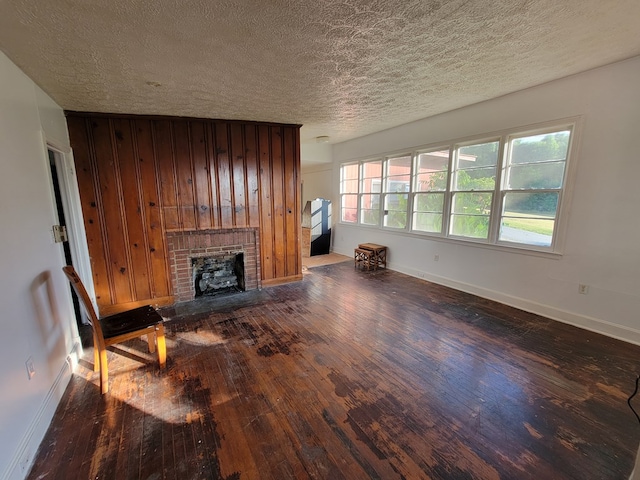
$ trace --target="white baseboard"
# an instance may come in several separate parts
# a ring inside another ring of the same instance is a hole
[[[82,348],[78,338],[47,394],[41,406],[36,413],[28,428],[26,433],[19,443],[13,459],[2,476],[2,480],[24,480],[29,472],[35,458],[35,455],[48,428],[59,403],[82,354]]]
[[[522,298],[513,296],[497,291],[435,275],[413,269],[389,265],[390,269],[434,283],[472,294],[551,319],[630,343],[640,345],[640,331],[619,325],[603,320],[578,314]]]
[[[630,328],[599,319],[567,311],[519,297],[513,296],[497,291],[435,275],[415,269],[394,264],[390,261],[386,268],[420,279],[469,293],[554,320],[630,343],[640,345],[640,330]],[[352,252],[344,252],[334,249],[335,253],[351,256]]]

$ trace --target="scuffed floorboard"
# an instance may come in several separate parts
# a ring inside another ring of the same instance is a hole
[[[222,298],[200,300],[165,309],[168,362],[163,372],[141,339],[110,350],[110,394],[100,395],[90,347],[70,384],[40,449],[29,479],[42,479],[287,479],[624,479],[630,473],[640,437],[640,427],[626,403],[639,370],[640,348],[486,300],[389,271],[362,272],[348,262],[310,269],[301,282]]]

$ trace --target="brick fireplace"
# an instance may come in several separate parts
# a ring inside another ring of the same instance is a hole
[[[244,282],[245,290],[261,289],[259,251],[259,234],[256,228],[237,228],[231,229],[172,232],[167,233],[167,241],[171,278],[175,302],[187,301],[195,298],[196,292],[192,267],[195,258],[243,254],[244,260]]]

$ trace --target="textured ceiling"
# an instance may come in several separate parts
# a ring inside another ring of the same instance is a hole
[[[302,142],[327,134],[334,143],[491,98],[640,54],[640,0],[406,0],[402,1],[328,0],[156,0],[152,1],[94,0],[0,0],[0,48],[65,110],[154,114],[266,121],[303,124]]]

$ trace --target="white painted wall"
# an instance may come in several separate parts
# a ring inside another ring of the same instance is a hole
[[[301,176],[303,184],[302,195],[303,206],[308,202],[317,198],[332,199],[334,194],[332,181],[333,177],[333,163],[302,167],[301,172]]]
[[[327,165],[332,163],[332,145],[328,143],[317,143],[310,141],[302,142],[300,146],[301,166],[311,166],[323,164]],[[301,137],[305,136],[304,135],[305,126],[301,127]]]
[[[302,206],[303,210],[308,201],[315,200],[316,198],[331,199],[333,195],[333,186],[332,182],[333,174],[332,151],[332,145],[325,143],[301,143],[301,169],[302,191]]]
[[[45,142],[50,142],[69,156],[70,149],[65,118],[62,110],[0,51],[0,155],[2,170],[0,177],[0,224],[3,230],[0,239],[0,303],[2,310],[0,317],[0,423],[0,479],[23,479],[69,380],[78,352],[78,336],[67,282],[61,270],[64,263],[63,248],[52,240],[51,227],[57,223]],[[30,356],[33,360],[36,373],[32,380],[28,379],[25,362]]]
[[[640,56],[632,59],[371,135],[333,146],[333,200],[337,218],[340,163],[432,143],[575,116],[582,116],[574,186],[563,256],[551,258],[387,232],[380,229],[335,225],[333,250],[350,256],[357,244],[366,241],[389,245],[390,268],[493,299],[560,320],[640,344],[640,87]],[[580,283],[589,285],[588,295],[577,294]]]

